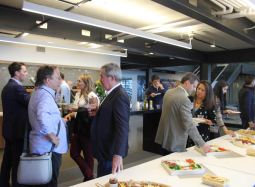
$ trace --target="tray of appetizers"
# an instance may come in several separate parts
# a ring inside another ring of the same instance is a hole
[[[202,167],[192,159],[174,159],[170,160],[162,160],[161,163],[162,165],[171,176],[182,175],[188,175],[203,174],[205,173],[205,169]]]
[[[250,138],[245,136],[241,136],[234,138],[233,143],[233,144],[239,147],[250,149],[255,149],[255,139]]]
[[[236,131],[236,133],[242,136],[247,136],[247,137],[255,139],[255,131],[253,130],[241,130],[243,129]]]
[[[154,182],[146,181],[135,181],[131,180],[129,181],[121,181],[116,183],[118,183],[117,187],[172,187],[168,185],[167,185]],[[110,184],[108,183],[103,186],[105,187],[110,187]]]
[[[247,149],[247,155],[251,156],[255,156],[255,149]]]
[[[208,156],[222,156],[231,154],[231,151],[221,147],[218,145],[210,145],[211,149],[212,150],[208,153],[204,152],[205,151],[201,148],[199,148],[196,146],[195,145],[194,149],[203,155]]]
[[[210,186],[219,187],[226,187],[228,184],[230,180],[225,178],[210,174],[205,174],[204,176],[203,174],[202,181],[203,183]]]

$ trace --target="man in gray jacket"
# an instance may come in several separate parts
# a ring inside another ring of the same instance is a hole
[[[192,73],[186,73],[183,77],[181,81],[181,85],[179,87],[167,91],[163,99],[162,113],[157,133],[156,137],[155,142],[162,145],[164,156],[173,152],[181,152],[185,151],[187,139],[189,135],[198,147],[202,147],[206,153],[210,151],[210,146],[204,142],[199,133],[192,118],[191,109],[191,103],[189,99],[188,100],[188,95],[194,91],[195,91],[198,84],[199,79]]]

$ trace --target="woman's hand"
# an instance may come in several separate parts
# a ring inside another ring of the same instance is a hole
[[[214,125],[211,120],[208,120],[206,118],[204,123],[208,125]]]
[[[68,120],[66,121],[71,121],[71,116],[69,114],[65,116],[64,119]]]
[[[235,136],[235,133],[231,130],[226,130],[225,133],[233,137]]]
[[[78,111],[78,107],[69,107],[69,109],[68,107],[69,111],[77,112]]]
[[[226,113],[230,114],[234,114],[236,113],[232,110],[226,110]]]

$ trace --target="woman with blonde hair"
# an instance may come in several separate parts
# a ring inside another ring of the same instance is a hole
[[[99,101],[97,96],[94,90],[95,90],[94,83],[90,75],[86,74],[82,74],[77,81],[77,89],[80,89],[80,91],[76,93],[75,98],[74,105],[77,107],[69,107],[69,110],[74,111],[64,117],[69,121],[73,118],[75,118],[74,128],[73,133],[74,133],[72,138],[71,145],[70,154],[72,158],[78,165],[82,172],[84,176],[84,182],[90,180],[94,178],[93,172],[94,166],[94,160],[91,153],[91,142],[90,133],[91,125],[93,118],[88,114],[87,107],[90,105],[98,105]],[[81,155],[81,151],[83,151],[84,158]]]

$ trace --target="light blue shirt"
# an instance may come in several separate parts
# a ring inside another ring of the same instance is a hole
[[[33,130],[30,133],[30,149],[31,153],[37,153],[41,155],[46,152],[50,152],[52,146],[52,142],[47,139],[42,139],[42,137],[47,137],[47,134],[54,132],[55,136],[58,129],[58,124],[60,120],[60,129],[58,137],[59,137],[59,146],[52,151],[61,154],[68,152],[68,147],[66,127],[61,117],[60,112],[56,104],[54,99],[55,91],[48,87],[42,85],[35,91],[30,100],[28,108],[29,121]]]
[[[56,103],[62,103],[63,97],[64,95],[64,99],[66,103],[70,103],[70,89],[68,85],[65,81],[62,81],[56,95]]]
[[[20,82],[16,79],[14,78],[10,78],[13,80],[19,84],[19,85],[23,86],[21,82]]]

